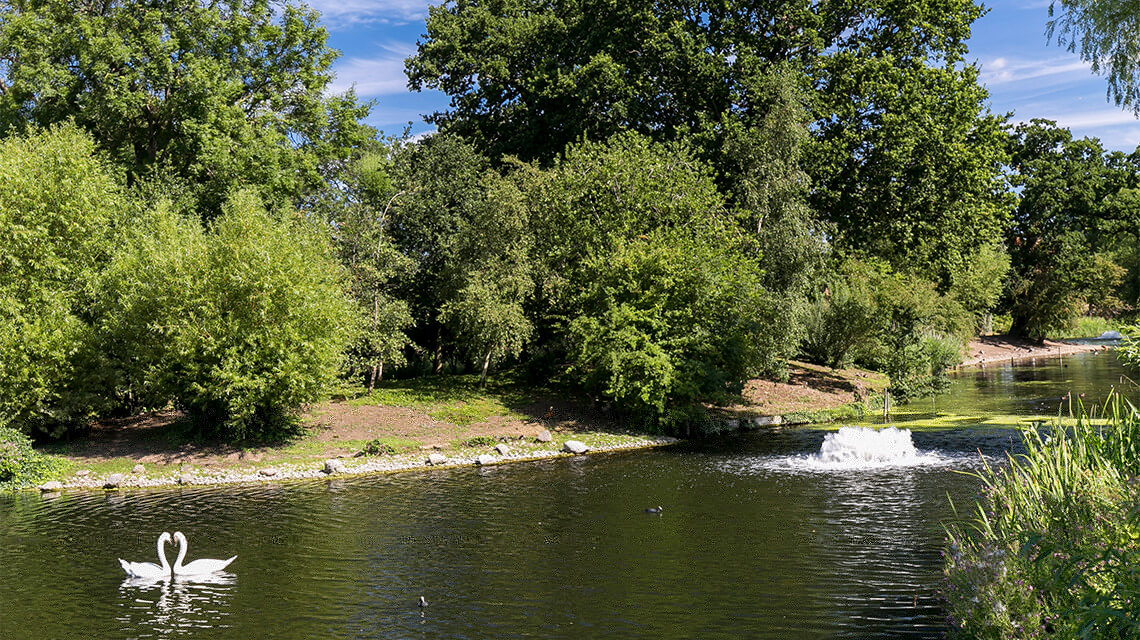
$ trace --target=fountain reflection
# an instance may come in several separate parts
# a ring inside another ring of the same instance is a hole
[[[192,636],[204,629],[228,628],[226,621],[230,614],[230,604],[236,585],[236,577],[231,573],[220,572],[206,575],[164,577],[155,579],[127,578],[120,586],[122,613],[116,618],[124,630],[129,630],[134,638]]]

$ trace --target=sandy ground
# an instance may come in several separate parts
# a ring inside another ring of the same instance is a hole
[[[960,366],[980,365],[992,362],[1054,356],[1108,349],[1106,344],[1083,344],[1072,342],[1047,340],[1040,342],[1006,336],[983,336],[969,343],[965,361]]]

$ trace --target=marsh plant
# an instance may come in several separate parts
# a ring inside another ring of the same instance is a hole
[[[956,637],[981,638],[1122,638],[1140,635],[1140,622],[1135,615],[1140,601],[1139,545],[1140,526],[1140,415],[1132,404],[1117,395],[1107,400],[1102,421],[1085,414],[1071,427],[1037,425],[1022,432],[1025,454],[1010,455],[1003,465],[986,465],[976,474],[983,486],[972,515],[963,514],[947,528],[945,597]]]

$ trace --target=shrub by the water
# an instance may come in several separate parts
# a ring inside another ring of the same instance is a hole
[[[1074,427],[1031,428],[1022,433],[1027,453],[1010,457],[1004,466],[987,466],[977,474],[984,487],[972,515],[950,525],[945,553],[946,600],[956,636],[974,638],[1136,638],[1140,632],[1140,513],[1140,415],[1131,404],[1117,397],[1110,399],[1107,424],[1098,426],[1084,416]]]
[[[217,431],[236,439],[265,439],[287,434],[301,405],[318,400],[336,378],[343,351],[351,336],[353,309],[346,293],[340,269],[333,260],[326,237],[301,219],[269,214],[252,193],[236,194],[206,231],[199,223],[160,207],[115,260],[104,281],[105,298],[109,301],[104,331],[108,344],[115,344],[121,376],[138,395],[157,405],[170,398],[208,431]]]
[[[12,428],[0,426],[0,490],[19,488],[37,484],[45,480],[60,469],[64,464],[61,460],[39,453],[33,449],[31,440],[24,434]]]
[[[1134,372],[1140,371],[1140,324],[1121,326],[1121,333],[1125,336],[1116,351],[1117,357],[1123,364]]]

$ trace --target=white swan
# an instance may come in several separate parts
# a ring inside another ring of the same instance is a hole
[[[176,531],[173,539],[179,543],[179,551],[173,569],[173,575],[198,575],[221,571],[236,559],[236,555],[225,560],[211,559],[200,559],[192,561],[183,566],[182,562],[187,552],[188,540],[182,532]]]
[[[158,555],[161,565],[149,562],[129,562],[120,558],[119,562],[128,575],[135,578],[158,578],[171,575],[171,567],[164,553],[164,545],[171,541],[171,533],[163,532],[158,538],[156,545]]]

